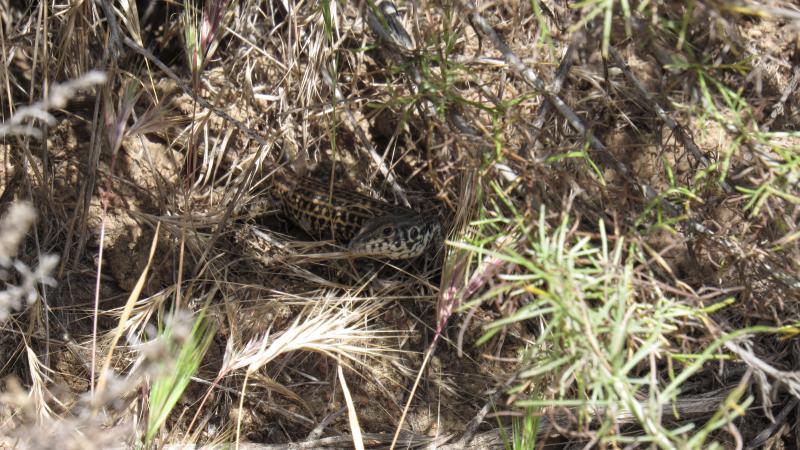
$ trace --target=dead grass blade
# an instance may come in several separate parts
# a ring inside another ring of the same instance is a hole
[[[106,385],[113,354],[118,342],[128,325],[127,323],[136,302],[139,298],[148,276],[150,267],[157,247],[160,225],[158,223],[154,234],[147,263],[140,276],[134,288],[129,296],[118,322],[116,330],[113,336],[101,370],[96,390],[99,394],[103,393]],[[96,331],[97,317],[99,313],[98,297],[96,297],[95,310],[95,323],[92,342],[92,386],[94,383],[94,378],[95,356],[97,336]],[[94,388],[92,392],[94,395]]]
[[[354,447],[358,450],[364,450],[364,444],[360,425],[359,424],[357,412],[351,396],[350,391],[347,385],[341,365],[337,365],[337,373],[338,377],[346,403],[348,411],[348,416],[351,433],[352,434]]]

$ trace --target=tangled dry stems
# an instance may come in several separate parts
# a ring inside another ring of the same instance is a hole
[[[389,51],[371,33],[363,4],[237,4],[229,9],[190,10],[179,21],[161,4],[139,11],[102,1],[25,19],[15,7],[3,10],[2,24],[18,24],[4,54],[5,110],[22,103],[35,105],[4,119],[4,198],[31,200],[42,220],[31,234],[31,207],[12,207],[3,222],[0,258],[7,282],[0,311],[9,332],[0,344],[13,356],[3,371],[20,375],[25,388],[7,387],[3,404],[18,412],[30,407],[39,414],[17,416],[15,433],[34,449],[43,435],[83,445],[136,441],[128,434],[107,433],[108,440],[71,440],[70,427],[96,430],[117,423],[133,426],[131,405],[147,403],[130,394],[164,374],[146,361],[178,361],[170,344],[153,354],[141,346],[161,335],[145,331],[166,318],[174,305],[207,311],[220,330],[182,400],[203,408],[177,407],[157,434],[163,443],[229,439],[296,443],[352,446],[353,421],[321,420],[332,437],[308,430],[339,401],[340,372],[354,397],[349,409],[361,418],[362,441],[388,443],[404,404],[414,405],[400,443],[422,447],[443,429],[437,444],[499,446],[507,422],[485,419],[502,397],[485,394],[501,384],[510,412],[538,407],[540,438],[584,443],[655,442],[663,448],[774,439],[735,419],[742,410],[762,423],[787,419],[783,407],[798,395],[794,341],[781,340],[798,323],[798,147],[796,101],[797,70],[790,71],[791,38],[748,42],[742,32],[762,33],[771,25],[794,29],[792,5],[746,6],[768,16],[752,22],[702,1],[691,12],[672,6],[626,12],[565,8],[558,2],[534,2],[522,15],[514,4],[400,4],[404,29]],[[436,206],[450,215],[447,253],[412,265],[379,263],[370,271],[326,243],[309,242],[283,221],[270,197],[272,170],[290,160],[295,171],[313,171],[314,161],[335,162],[331,175],[356,190],[416,206]],[[98,317],[97,354],[114,354],[114,381],[95,398],[57,399],[57,385],[79,395],[92,385],[86,316]],[[112,333],[147,259],[157,222],[163,228],[152,270],[125,323],[126,345],[111,349]],[[430,368],[421,368],[421,354],[441,332]],[[422,394],[408,395],[417,370],[423,370]],[[106,78],[78,76],[88,67],[107,67]],[[652,18],[687,25],[684,30],[660,27]],[[611,30],[595,19],[606,14],[619,26]],[[425,418],[429,407],[443,412],[438,422]],[[48,141],[26,140],[8,134],[48,137]],[[34,434],[50,424],[62,431]],[[61,267],[46,253],[61,253]],[[86,307],[96,294],[101,308]],[[104,270],[96,273],[100,246]],[[46,109],[62,110],[55,122]],[[680,428],[692,420],[696,431]]]

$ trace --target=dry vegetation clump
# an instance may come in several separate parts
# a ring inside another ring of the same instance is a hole
[[[191,445],[266,448],[797,448],[800,444],[800,229],[800,7],[788,1],[664,2],[599,0],[508,2],[112,2],[0,2],[0,139],[0,314],[3,387],[0,396],[0,446],[15,448],[173,447]],[[284,175],[326,179],[336,191],[353,191],[440,217],[447,239],[420,258],[398,261],[357,259],[333,242],[313,240],[283,214],[274,189]]]

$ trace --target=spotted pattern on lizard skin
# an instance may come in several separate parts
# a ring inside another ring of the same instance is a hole
[[[412,258],[425,252],[426,248],[441,234],[441,225],[435,217],[390,204],[350,191],[336,191],[331,195],[330,184],[308,177],[292,177],[275,173],[275,189],[287,216],[311,236],[318,239],[333,239],[341,243],[349,243],[348,250],[357,255],[402,259]]]
[[[406,216],[389,216],[379,217],[367,222],[359,232],[351,241],[348,246],[349,250],[354,254],[377,255],[387,255],[393,259],[403,259],[412,258],[423,254],[430,244],[441,239],[441,225],[437,218],[423,214],[417,214]]]

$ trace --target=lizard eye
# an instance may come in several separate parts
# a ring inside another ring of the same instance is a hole
[[[392,231],[392,227],[391,226],[387,226],[383,228],[381,232],[383,236],[387,236],[391,235]]]

